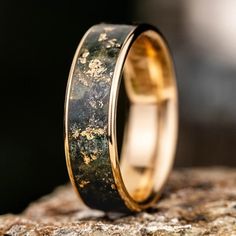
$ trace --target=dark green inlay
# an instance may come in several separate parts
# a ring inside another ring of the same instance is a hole
[[[120,197],[115,185],[109,155],[107,130],[108,120],[108,112],[109,98],[113,74],[120,49],[125,39],[133,29],[133,26],[119,25],[120,26],[101,24],[91,28],[80,49],[79,53],[73,73],[71,91],[69,91],[68,126],[69,150],[71,165],[78,190],[82,198],[87,205],[93,208],[109,211],[117,210],[124,211],[128,209],[124,204]]]

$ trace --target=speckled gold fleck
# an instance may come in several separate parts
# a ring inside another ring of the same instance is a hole
[[[96,108],[96,101],[92,100],[93,101],[89,101],[89,104],[92,106],[90,107]]]
[[[80,187],[83,188],[88,184],[90,183],[90,181],[82,180],[81,181],[79,184]]]
[[[91,159],[90,158],[85,152],[81,151],[80,152],[83,158],[84,163],[87,165],[91,162]]]
[[[122,46],[118,43],[117,44],[117,39],[114,38],[107,41],[107,43],[106,48],[117,47],[118,47],[118,48]]]
[[[89,86],[89,84],[87,80],[85,80],[82,76],[80,79],[79,77],[79,82],[80,82],[85,86]]]
[[[81,154],[84,162],[87,166],[88,165],[93,161],[97,160],[98,156],[99,154],[100,156],[100,152],[99,151],[95,151],[97,152],[90,154],[85,153],[87,152],[81,151],[80,152]]]
[[[101,77],[95,77],[94,79],[98,82],[99,81],[103,81],[107,83],[110,83],[111,82],[111,78],[110,77],[106,77],[105,76]]]
[[[96,135],[103,135],[105,134],[105,130],[101,128],[94,128],[88,127],[83,131],[81,132],[81,136],[85,136],[88,140],[93,140],[91,139],[95,138]]]
[[[107,40],[108,38],[106,33],[101,33],[99,36],[98,40],[99,42]]]
[[[72,137],[76,139],[79,137],[80,133],[80,129],[76,129],[72,131]]]
[[[117,189],[116,188],[115,184],[111,184],[111,188],[113,189]]]
[[[97,158],[97,156],[93,154],[91,154],[91,156],[92,160],[96,160]]]
[[[86,59],[89,54],[89,51],[86,49],[85,49],[81,57],[78,58],[78,60],[81,64],[85,64],[86,63]]]
[[[99,59],[95,59],[91,60],[88,67],[89,67],[89,69],[86,73],[86,74],[94,77],[98,77],[102,76],[102,75],[107,69],[102,63]]]
[[[92,105],[90,106],[96,109],[97,108],[102,108],[103,107],[103,103],[104,102],[100,101],[91,100],[90,102],[89,100],[89,104]]]
[[[88,80],[88,79],[83,76],[81,76],[81,72],[79,70],[75,70],[74,75],[74,77],[77,79],[73,82],[75,83],[79,83],[78,84],[79,87],[81,83],[83,85],[87,87],[92,83]],[[73,91],[73,95],[75,93],[76,95],[76,91]]]

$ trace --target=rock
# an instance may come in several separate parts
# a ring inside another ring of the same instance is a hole
[[[29,205],[27,209],[20,215],[15,215],[9,214],[0,216],[0,235],[25,235],[29,236],[46,235],[69,236],[84,235],[101,236],[112,235],[116,236],[120,235],[124,236],[139,235],[236,235],[236,169],[228,168],[200,168],[198,169],[184,169],[173,171],[162,197],[156,206],[148,211],[132,215],[123,215],[116,213],[112,213],[106,214],[100,211],[90,210],[83,205],[74,192],[70,185],[59,187],[51,194]]]

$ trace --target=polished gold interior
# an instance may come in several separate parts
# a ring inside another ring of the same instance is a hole
[[[124,131],[123,142],[121,152],[120,165],[122,177],[127,191],[132,198],[138,202],[143,202],[149,198],[153,194],[157,194],[162,188],[171,167],[175,148],[177,119],[177,107],[176,88],[174,76],[173,67],[170,56],[163,40],[155,31],[149,30],[144,32],[135,40],[130,49],[125,62],[123,76],[126,91],[130,105]]]

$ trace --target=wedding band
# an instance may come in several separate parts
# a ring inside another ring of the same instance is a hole
[[[65,150],[67,166],[71,182],[85,204],[92,208],[107,211],[117,211],[121,212],[138,211],[151,207],[159,198],[170,172],[174,158],[177,135],[177,122],[178,118],[177,99],[177,92],[174,69],[171,57],[165,41],[160,33],[155,27],[146,24],[136,25],[125,25],[99,24],[92,27],[86,32],[79,45],[75,54],[69,75],[65,103],[64,129],[65,135]],[[124,111],[126,116],[122,145],[118,145],[117,133],[123,131],[117,119],[122,116]],[[128,102],[125,111],[124,96],[127,96]],[[119,102],[122,109],[117,109]]]

